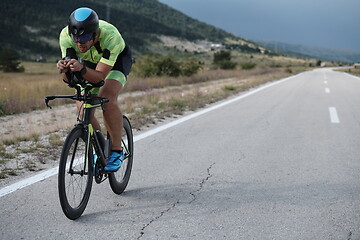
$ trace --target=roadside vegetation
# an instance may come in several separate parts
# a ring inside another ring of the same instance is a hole
[[[360,68],[353,68],[351,69],[339,70],[345,72],[352,74],[356,76],[359,76],[360,78]]]
[[[222,53],[226,60],[236,65],[229,69],[224,69],[214,61],[215,57],[214,52],[210,57],[201,55],[191,56],[187,53],[184,57],[149,55],[137,60],[119,101],[124,113],[129,117],[135,130],[141,130],[157,122],[181,115],[264,83],[282,78],[306,70],[315,65],[315,60],[307,60],[257,54],[247,54],[236,52],[229,55]],[[55,69],[55,63],[43,63],[23,62],[24,73],[0,73],[0,133],[2,137],[0,141],[0,179],[18,175],[31,171],[38,171],[56,163],[66,134],[74,126],[76,119],[76,112],[73,103],[63,102],[59,100],[52,102],[53,106],[60,105],[52,110],[45,110],[44,96],[50,95],[73,94],[74,90],[67,87],[62,81],[60,76]],[[101,111],[97,111],[97,116],[101,119]]]
[[[196,57],[192,57],[188,54],[181,58],[177,56],[163,56],[156,54],[145,56],[134,65],[124,92],[143,91],[156,88],[162,88],[170,86],[179,86],[185,84],[192,84],[225,78],[249,75],[248,70],[258,70],[254,73],[262,72],[265,74],[271,69],[277,69],[276,71],[285,71],[292,73],[289,69],[304,68],[308,67],[312,64],[311,60],[294,59],[282,57],[269,57],[265,55],[234,54],[232,57],[229,52],[222,51],[220,54],[216,53],[212,57],[205,58],[202,56]],[[74,91],[68,88],[62,81],[55,69],[55,63],[43,63],[25,62],[20,65],[23,66],[24,72],[0,72],[0,116],[29,112],[35,110],[45,108],[43,97],[47,95],[62,94],[70,94]],[[64,104],[64,101],[57,100],[57,104]]]

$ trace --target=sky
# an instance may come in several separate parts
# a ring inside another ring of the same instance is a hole
[[[273,40],[288,43],[312,46],[318,46],[340,48],[360,51],[360,0],[160,0],[158,1],[176,9],[193,18],[198,20],[215,26],[241,37],[252,40]]]

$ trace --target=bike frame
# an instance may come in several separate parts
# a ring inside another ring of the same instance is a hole
[[[92,113],[97,107],[102,107],[103,102],[100,100],[104,98],[99,98],[100,102],[101,103],[94,103],[84,102],[83,117],[82,121],[79,118],[79,124],[77,125],[80,125],[86,130],[84,131],[88,133],[87,138],[87,145],[85,155],[86,153],[85,161],[88,162],[88,156],[90,149],[90,143],[92,143],[96,154],[97,154],[99,160],[102,167],[105,167],[108,161],[109,155],[109,150],[111,143],[106,143],[106,141],[103,148],[101,145],[99,139],[91,123],[91,119]],[[130,157],[132,153],[131,153],[127,147],[127,144],[125,144],[123,139],[121,139],[123,147],[124,147],[127,153],[130,153],[127,155],[125,155],[125,159],[126,158]],[[86,168],[86,164],[84,164],[84,171]],[[105,171],[101,171],[101,173],[108,173]]]
[[[87,143],[85,155],[85,161],[83,173],[79,174],[85,174],[86,166],[87,161],[88,163],[88,158],[90,150],[90,144],[92,144],[102,167],[105,167],[109,157],[107,153],[109,149],[109,147],[110,143],[104,145],[104,149],[101,145],[97,135],[91,123],[91,119],[92,113],[95,109],[95,108],[102,107],[103,104],[109,101],[108,99],[99,97],[90,93],[90,90],[95,86],[91,84],[82,85],[78,84],[74,87],[76,90],[76,95],[70,95],[50,96],[46,97],[45,101],[47,106],[51,108],[48,104],[49,101],[58,98],[62,98],[74,100],[78,101],[83,102],[83,110],[82,119],[78,118],[78,122],[77,126],[81,126],[87,134]],[[123,145],[129,154],[125,156],[125,158],[130,157],[132,153],[128,151],[127,146],[122,138]],[[72,165],[75,156],[73,156],[71,162],[70,169],[72,169]],[[106,173],[104,170],[102,173]]]
[[[85,174],[86,170],[86,163],[88,162],[88,158],[90,150],[90,143],[92,142],[96,153],[99,157],[100,162],[103,168],[106,164],[108,156],[105,155],[105,149],[102,149],[99,140],[91,123],[91,119],[92,113],[97,107],[102,107],[103,104],[109,101],[108,99],[99,97],[90,93],[90,91],[94,86],[90,84],[86,84],[85,87],[79,84],[75,86],[76,91],[76,95],[67,95],[53,96],[49,96],[45,98],[46,105],[50,108],[52,107],[48,104],[50,100],[53,100],[57,98],[69,99],[83,102],[83,110],[82,119],[78,118],[78,122],[77,126],[81,126],[87,134],[87,138],[86,142],[87,144],[85,152],[85,162],[83,172],[79,174]],[[70,169],[72,169],[72,166],[75,156],[72,156],[70,165]]]

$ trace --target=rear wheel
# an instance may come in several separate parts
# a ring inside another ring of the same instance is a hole
[[[87,136],[82,127],[76,127],[70,132],[65,141],[60,159],[58,179],[58,188],[60,201],[63,212],[68,218],[73,220],[79,218],[84,211],[88,202],[92,185],[93,154],[92,153],[91,145],[89,146],[89,150],[86,157]]]
[[[125,190],[129,180],[131,173],[132,166],[133,160],[133,136],[131,126],[129,120],[124,115],[123,122],[123,128],[122,145],[125,156],[125,158],[122,163],[121,167],[117,172],[111,173],[109,175],[109,179],[110,185],[114,193],[119,194],[120,194]]]

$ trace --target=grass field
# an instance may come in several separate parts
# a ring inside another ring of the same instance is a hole
[[[360,68],[355,68],[351,69],[341,70],[344,72],[346,72],[360,77]]]
[[[55,63],[44,63],[24,62],[25,73],[0,73],[0,116],[32,111],[38,109],[44,108],[44,96],[58,94],[70,94],[74,91],[70,89],[62,82],[61,77],[57,72],[55,67]],[[174,78],[164,77],[140,78],[131,73],[126,86],[123,92],[142,91],[157,88],[162,88],[170,86],[179,86],[185,84],[191,84],[225,78],[234,77],[247,77],[251,75],[260,75],[275,71],[272,69],[285,69],[289,73],[293,73],[294,69],[305,68],[312,64],[313,61],[309,60],[296,59],[281,57],[271,57],[259,54],[258,55],[242,54],[234,54],[233,59],[237,62],[239,66],[243,63],[253,63],[256,67],[256,69],[249,71],[239,69],[230,71],[218,70],[211,70],[211,57],[208,61],[201,72],[191,77],[180,77]],[[133,72],[137,72],[135,63]],[[57,101],[58,105],[64,102]]]
[[[67,88],[65,84],[61,81],[61,77],[56,73],[55,64],[53,63],[38,63],[24,62],[23,65],[26,69],[24,73],[0,73],[0,116],[3,115],[15,114],[23,112],[28,112],[34,110],[39,109],[44,107],[44,96],[55,94],[63,94],[72,93],[71,89]]]

